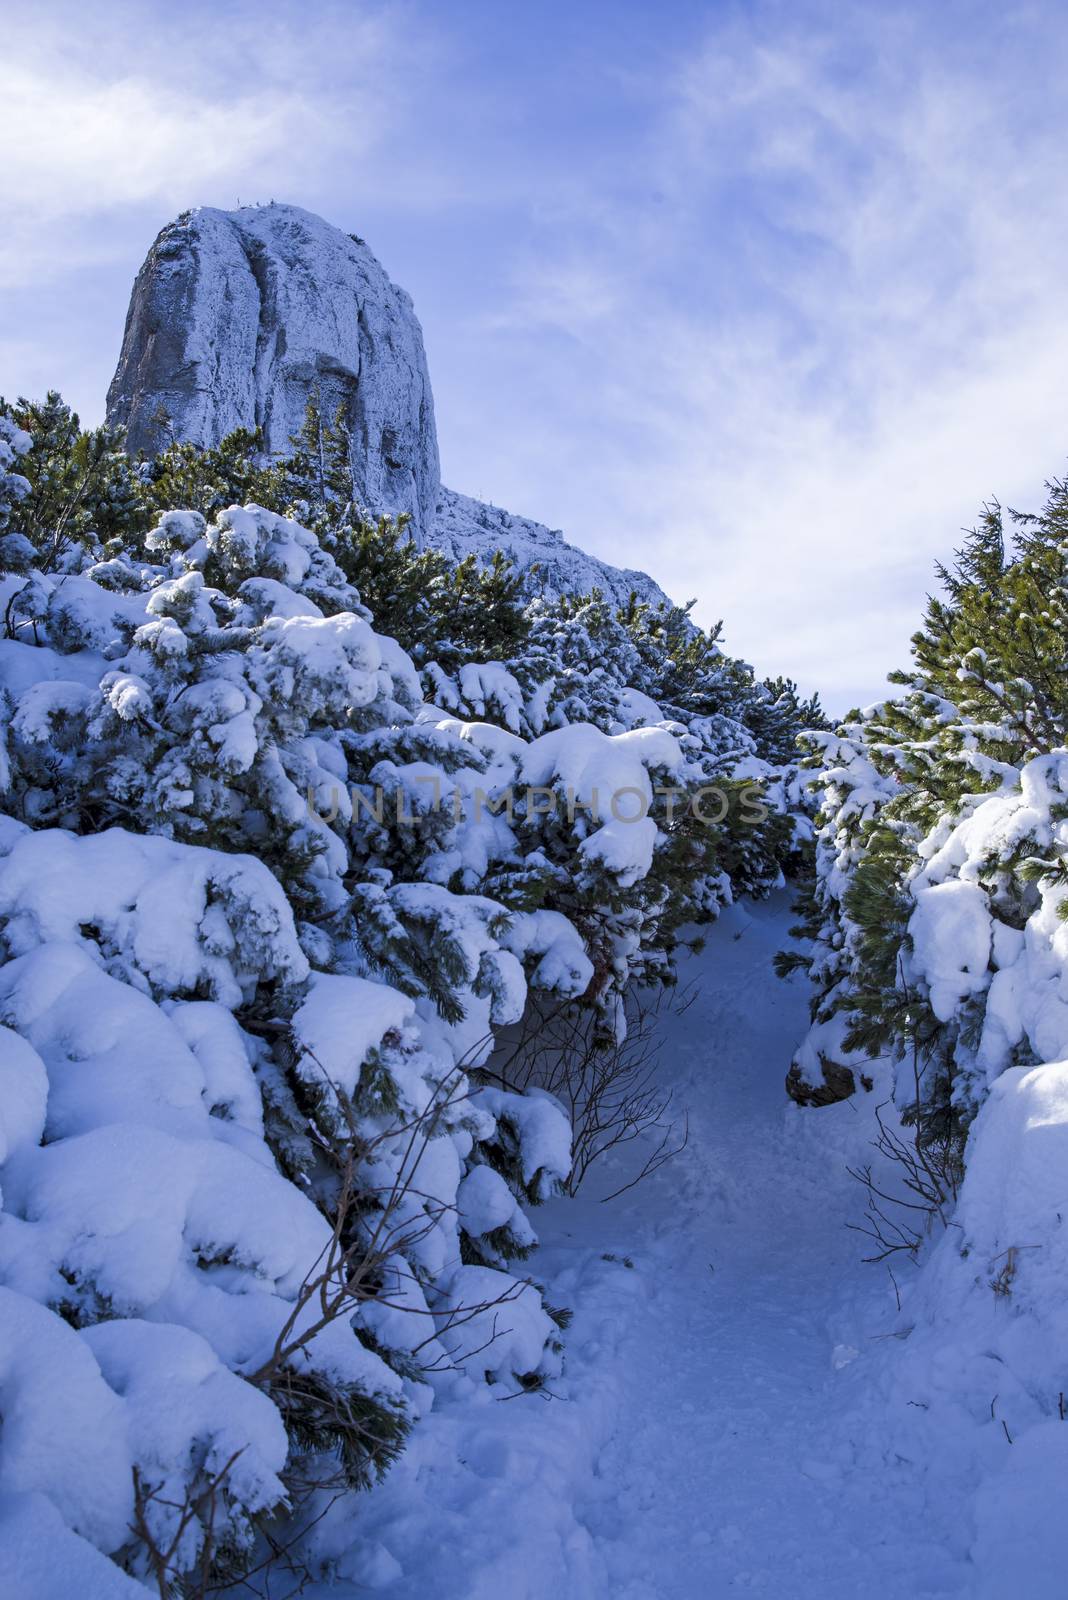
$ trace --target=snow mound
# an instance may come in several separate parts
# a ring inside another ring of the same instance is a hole
[[[52,830],[24,833],[0,863],[0,913],[6,921],[4,938],[11,955],[21,955],[46,942],[83,942],[109,969],[125,976],[138,973],[158,994],[191,994],[202,988],[228,1005],[239,1005],[251,982],[261,977],[300,982],[309,968],[298,944],[289,905],[278,882],[262,864],[250,856],[233,856],[115,828],[85,838]]]

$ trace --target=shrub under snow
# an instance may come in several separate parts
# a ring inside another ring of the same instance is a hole
[[[875,1186],[868,1189],[868,1225],[875,1259],[917,1263],[916,1277],[896,1280],[900,1311],[884,1364],[897,1452],[946,1481],[966,1475],[976,1487],[976,1594],[992,1600],[1017,1588],[1025,1549],[1028,1593],[1050,1600],[1065,1588],[1058,1501],[1068,1464],[1064,1356],[1068,1316],[1065,1228],[1068,1206],[1068,546],[1064,534],[1068,487],[1056,482],[1041,516],[1020,517],[1011,548],[996,506],[965,545],[913,641],[914,666],[893,676],[900,693],[810,740],[816,805],[815,879],[805,905],[816,991],[811,1028],[795,1057],[789,1082],[796,1099],[815,1104],[856,1094],[880,1103]]]
[[[714,832],[645,815],[662,781],[687,794],[710,777],[699,739],[637,689],[617,694],[611,720],[577,722],[549,709],[536,732],[528,693],[500,662],[462,673],[462,693],[498,721],[469,722],[423,700],[419,673],[397,642],[376,633],[356,591],[315,535],[291,520],[251,505],[215,517],[168,511],[139,551],[123,546],[4,580],[10,637],[0,642],[0,724],[6,816],[0,819],[0,1285],[3,1301],[0,1545],[40,1594],[33,1535],[58,1526],[56,1593],[123,1594],[126,1574],[157,1584],[240,1572],[271,1525],[291,1540],[342,1495],[387,1468],[437,1388],[490,1383],[507,1395],[538,1386],[560,1363],[558,1331],[535,1284],[509,1269],[537,1243],[526,1209],[559,1189],[571,1170],[570,1124],[559,1102],[536,1089],[514,1093],[482,1074],[497,1029],[523,1017],[529,988],[590,1007],[618,1032],[624,995],[634,979],[670,971],[672,882],[686,883],[688,913],[713,910],[728,889]],[[610,801],[623,790],[642,815],[621,821]]]

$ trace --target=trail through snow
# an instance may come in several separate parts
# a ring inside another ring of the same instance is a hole
[[[683,975],[697,993],[688,1011],[668,1021],[664,1066],[691,1121],[688,1148],[653,1177],[607,1205],[597,1199],[620,1181],[621,1166],[592,1178],[578,1200],[558,1202],[537,1217],[544,1244],[531,1269],[550,1284],[552,1301],[575,1307],[565,1376],[552,1399],[522,1395],[514,1404],[447,1402],[421,1426],[405,1458],[363,1507],[346,1567],[356,1585],[347,1593],[464,1600],[690,1600],[746,1593],[786,1600],[902,1600],[973,1592],[960,1511],[946,1495],[930,1503],[922,1465],[888,1451],[870,1375],[879,1330],[891,1322],[888,1280],[861,1262],[861,1242],[843,1224],[860,1209],[855,1185],[803,1114],[784,1098],[783,1075],[807,1019],[804,981],[777,982],[769,966],[790,925],[787,895],[735,908],[722,918]]]
[[[622,1387],[619,1426],[598,1461],[596,1488],[582,1514],[601,1546],[617,1600],[688,1600],[738,1592],[795,1597],[917,1596],[962,1592],[961,1568],[931,1535],[922,1487],[904,1462],[888,1467],[854,1435],[861,1413],[851,1367],[857,1346],[887,1280],[861,1261],[861,1242],[842,1223],[860,1209],[854,1182],[801,1124],[820,1113],[799,1113],[785,1103],[783,1074],[806,1022],[804,985],[769,979],[771,955],[784,943],[783,903],[732,910],[718,926],[698,965],[699,995],[674,1036],[680,1099],[690,1107],[691,1137],[686,1154],[634,1197],[629,1217],[640,1240],[636,1251],[655,1258],[648,1300],[621,1342]]]

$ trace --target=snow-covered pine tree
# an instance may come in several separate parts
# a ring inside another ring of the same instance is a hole
[[[835,1098],[889,1058],[899,1107],[926,1140],[957,1151],[992,1078],[1006,1067],[1068,1051],[1068,1008],[1054,1000],[1047,981],[1067,933],[1062,921],[1068,736],[1068,488],[1055,480],[1040,515],[1011,514],[1014,538],[1008,543],[1001,507],[989,506],[951,569],[940,569],[945,596],[932,598],[913,644],[914,667],[891,676],[900,693],[810,743],[818,800],[816,877],[804,930],[815,939],[811,970],[817,982],[813,1029],[795,1059],[790,1086],[798,1099]]]
[[[24,457],[24,471],[29,487],[12,519],[12,526],[28,540],[36,552],[36,563],[45,570],[61,569],[69,560],[80,561],[82,548],[90,541],[99,555],[110,538],[131,539],[145,514],[134,470],[124,452],[121,433],[106,427],[82,431],[78,417],[54,390],[41,403],[20,399],[11,407],[0,401],[0,411],[34,442]]]
[[[21,460],[31,448],[31,437],[25,430],[19,428],[0,403],[0,572],[20,571],[32,564],[34,552],[28,540],[11,526],[13,513],[30,492],[30,482],[18,469]]]
[[[523,601],[514,573],[418,551],[398,525],[369,523],[329,485],[313,516],[323,536],[281,513],[295,487],[247,433],[206,452],[176,444],[126,477],[111,436],[93,453],[56,396],[36,423],[46,457],[13,513],[31,516],[39,566],[6,579],[4,834],[0,881],[9,1076],[22,1106],[1,1178],[18,1314],[55,1327],[57,1370],[82,1364],[94,1428],[109,1411],[134,1442],[116,1449],[106,1508],[94,1520],[80,1467],[52,1509],[86,1561],[102,1550],[131,1571],[191,1580],[208,1551],[217,1574],[239,1569],[268,1521],[318,1510],[387,1466],[436,1385],[494,1383],[503,1394],[538,1386],[559,1364],[559,1329],[535,1285],[509,1270],[536,1242],[527,1212],[568,1176],[571,1128],[552,1096],[509,1089],[486,1070],[497,1032],[523,1018],[531,992],[586,1009],[617,1040],[633,982],[670,979],[680,921],[713,914],[731,888],[723,866],[735,851],[736,887],[771,880],[784,823],[754,823],[755,855],[746,859],[734,817],[706,826],[687,802],[747,759],[769,781],[729,685],[752,680],[708,646],[667,716],[650,691],[681,676],[646,624],[619,619],[596,596],[554,616]],[[163,1440],[140,1413],[157,1409],[151,1373],[178,1357],[219,1391],[219,1428],[196,1413]],[[112,1203],[103,1148],[133,1149],[153,1147],[123,1175],[123,1217],[148,1216],[147,1233],[94,1252],[80,1228]],[[170,1161],[181,1205],[160,1222],[140,1188]],[[227,1453],[230,1424],[256,1433],[247,1475]],[[654,815],[657,786],[677,792],[678,818]],[[368,591],[402,637],[380,631],[366,605]],[[66,1201],[68,1167],[83,1187],[76,1217]],[[69,533],[48,532],[42,505],[55,505]],[[62,1037],[38,1008],[37,995],[55,1000]],[[615,814],[617,795],[636,797],[639,815]],[[274,505],[226,504],[251,488]],[[299,462],[305,504],[322,492]],[[283,1260],[263,1230],[291,1241]]]
[[[138,552],[95,562],[96,540],[87,539],[79,570],[14,580],[32,613],[10,612],[10,857],[0,868],[8,976],[27,958],[57,1007],[67,946],[80,952],[72,973],[112,984],[101,999],[75,995],[61,1042],[35,1027],[37,1013],[14,998],[5,1014],[15,1032],[41,1046],[35,1103],[58,1113],[66,1102],[50,1065],[56,1048],[84,1063],[110,1049],[106,1094],[84,1079],[96,1122],[69,1126],[132,1147],[159,1091],[154,1077],[180,1049],[163,1038],[172,1016],[211,1068],[197,1135],[236,1144],[244,1159],[217,1178],[200,1146],[183,1160],[210,1179],[180,1237],[204,1236],[190,1283],[206,1286],[203,1315],[167,1263],[175,1259],[169,1235],[145,1233],[161,1264],[141,1285],[146,1255],[86,1257],[75,1217],[63,1222],[63,1156],[38,1163],[32,1116],[25,1166],[2,1173],[15,1218],[30,1204],[42,1228],[4,1235],[29,1252],[26,1276],[4,1275],[44,1317],[65,1318],[94,1346],[90,1387],[106,1410],[113,1384],[143,1442],[132,1460],[116,1447],[109,1517],[83,1515],[84,1473],[60,1508],[72,1528],[134,1572],[153,1572],[164,1551],[168,1580],[193,1575],[209,1547],[216,1577],[247,1560],[256,1527],[297,1498],[364,1481],[391,1460],[435,1370],[511,1387],[557,1361],[557,1330],[534,1288],[506,1272],[507,1251],[528,1252],[534,1234],[490,1157],[505,1144],[525,1198],[543,1198],[568,1172],[569,1127],[557,1107],[506,1093],[483,1103],[464,1070],[487,1050],[493,1025],[514,1019],[525,1003],[524,959],[539,980],[574,993],[590,980],[580,938],[561,921],[524,928],[500,906],[429,884],[393,884],[382,870],[362,885],[350,872],[346,815],[336,831],[307,799],[347,777],[343,737],[411,723],[415,670],[394,642],[374,635],[357,596],[311,534],[270,512],[235,508],[207,525],[198,513],[166,514]],[[141,1409],[160,1408],[148,1378],[151,1363],[178,1359],[180,1330],[191,1374],[219,1362],[219,1426],[158,1441]],[[88,1227],[109,1198],[109,1165],[77,1145],[68,1157],[85,1191],[78,1211]],[[220,1291],[241,1297],[248,1273],[277,1279],[277,1315],[264,1295],[246,1301],[262,1314],[258,1341],[241,1334]],[[165,1153],[154,1148],[124,1178],[131,1215],[147,1209],[138,1184],[156,1180]],[[288,1264],[269,1267],[241,1218],[294,1243]],[[230,1458],[259,1395],[268,1400],[242,1472]],[[30,1071],[12,1034],[13,1093]],[[406,993],[381,980],[388,955],[407,978]],[[91,1019],[104,1007],[115,1026],[109,1045]],[[466,1165],[485,1169],[456,1205]],[[49,1149],[58,1152],[68,1125],[56,1122]],[[494,1308],[509,1312],[494,1338]],[[300,942],[291,905],[304,912]],[[101,1317],[118,1331],[96,1337]],[[331,1312],[319,1328],[322,1293]]]

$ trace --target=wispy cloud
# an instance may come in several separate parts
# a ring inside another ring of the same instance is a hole
[[[512,321],[528,351],[534,324],[556,338],[563,404],[528,435],[517,487],[611,558],[647,566],[678,595],[697,595],[704,620],[725,613],[731,642],[769,670],[782,668],[827,687],[834,702],[876,694],[887,668],[903,662],[935,556],[944,556],[986,493],[1033,502],[1068,446],[1059,397],[1068,346],[1068,174],[1063,157],[1067,122],[1025,97],[1059,81],[1056,44],[1020,21],[1005,48],[995,29],[966,55],[952,49],[953,17],[857,9],[847,29],[780,11],[717,30],[666,81],[639,168],[606,206],[604,192],[558,227],[551,257],[528,251],[518,275]],[[550,479],[543,463],[556,458],[572,468]],[[584,441],[585,471],[578,471],[571,442]]]
[[[886,668],[901,663],[933,568],[988,493],[1032,505],[1068,445],[1060,397],[1068,355],[1068,115],[1062,107],[1068,36],[1058,4],[825,5],[819,0],[673,7],[670,30],[639,0],[587,7],[551,0],[535,14],[476,0],[441,8],[423,0],[164,6],[105,1],[94,11],[95,55],[86,55],[82,8],[41,7],[7,23],[0,83],[0,181],[6,226],[0,268],[9,290],[0,353],[11,371],[103,396],[133,270],[158,226],[184,206],[276,197],[300,202],[364,234],[415,298],[426,328],[447,479],[552,523],[609,560],[647,568],[708,621],[724,615],[730,644],[768,671],[787,670],[842,702],[877,694]]]
[[[404,104],[389,88],[401,42],[391,11],[357,6],[267,12],[239,6],[226,10],[191,5],[146,16],[145,7],[103,6],[94,14],[95,50],[85,50],[84,12],[63,5],[33,10],[5,25],[7,48],[0,62],[0,148],[15,154],[0,165],[0,199],[11,222],[0,248],[0,282],[15,285],[70,269],[72,256],[90,264],[106,255],[110,239],[102,220],[150,206],[172,213],[185,206],[301,193],[318,185],[318,175],[342,161],[358,167],[391,133]]]

